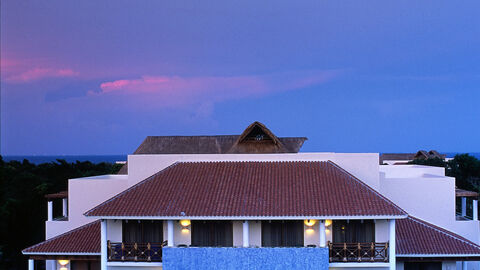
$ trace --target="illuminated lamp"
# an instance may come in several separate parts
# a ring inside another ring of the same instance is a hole
[[[316,220],[308,219],[304,221],[305,225],[309,227],[313,226],[316,222]]]
[[[180,223],[182,227],[186,227],[190,225],[191,224],[190,220],[180,220]]]
[[[331,225],[332,224],[332,220],[325,220],[325,226],[327,227]]]
[[[66,266],[69,262],[69,260],[58,260],[58,263],[62,266]]]

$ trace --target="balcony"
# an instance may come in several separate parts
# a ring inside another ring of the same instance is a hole
[[[107,244],[108,246],[107,251],[108,261],[117,262],[162,262],[162,248],[167,245],[166,240],[162,243],[130,243],[112,242],[108,241]]]
[[[328,242],[329,254],[329,261],[332,262],[374,262],[389,262],[388,253],[388,243],[334,243]]]

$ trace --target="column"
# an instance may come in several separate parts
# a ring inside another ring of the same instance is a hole
[[[167,239],[168,243],[168,247],[173,247],[174,245],[174,225],[173,220],[168,220],[167,223],[167,234],[168,238]]]
[[[478,200],[473,200],[473,220],[478,220]]]
[[[389,221],[389,257],[390,269],[395,270],[396,268],[396,250],[395,252],[396,246],[395,226],[395,220],[393,219]]]
[[[29,259],[28,262],[28,270],[34,270],[34,260],[33,259]]]
[[[462,270],[467,270],[467,261],[462,261]]]
[[[67,209],[68,204],[67,199],[68,198],[63,198],[62,201],[62,207],[63,205],[62,211],[63,217],[67,217],[68,216]]]
[[[53,219],[53,201],[48,201],[48,205],[47,208],[48,212],[47,215],[47,219],[48,221],[52,221]]]
[[[325,220],[320,220],[319,223],[319,234],[320,242],[319,246],[322,247],[326,247],[326,233],[325,224]]]
[[[107,226],[107,220],[101,220],[101,270],[107,270]]]
[[[465,197],[461,197],[461,214],[464,218],[466,215],[466,208],[467,198]]]
[[[248,247],[250,246],[249,241],[249,222],[247,221],[243,221],[243,229],[242,233],[243,235],[243,247]]]

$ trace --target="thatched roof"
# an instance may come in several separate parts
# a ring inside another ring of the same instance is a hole
[[[305,137],[278,137],[271,132],[266,126],[259,122],[254,122],[245,129],[242,134],[238,135],[195,136],[147,136],[140,146],[135,150],[134,155],[139,154],[216,154],[239,153],[249,154],[250,153],[297,153],[300,149],[307,138]],[[128,174],[128,165],[125,164],[117,174]]]
[[[455,191],[456,197],[479,197],[479,193],[472,191],[470,191],[462,189],[456,188]]]
[[[385,160],[396,161],[411,161],[417,159],[430,159],[434,158],[445,159],[447,155],[441,154],[435,150],[426,151],[424,150],[420,150],[416,153],[382,153],[380,156],[380,164],[383,164]]]

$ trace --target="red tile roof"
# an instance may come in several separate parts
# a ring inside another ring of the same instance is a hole
[[[258,162],[182,162],[174,164],[85,213],[88,216],[145,216],[178,217],[183,213],[190,217],[312,217],[341,216],[407,216],[404,211],[374,190],[332,162],[300,161],[274,162]]]
[[[24,254],[47,254],[58,253],[69,254],[80,253],[84,255],[91,252],[91,255],[100,255],[100,221],[98,220],[77,228],[25,249],[21,252]]]
[[[453,255],[458,254],[459,256],[469,254],[473,255],[474,254],[480,255],[480,246],[458,235],[439,227],[416,218],[409,216],[407,219],[401,219],[396,221],[396,251],[397,255]]]

